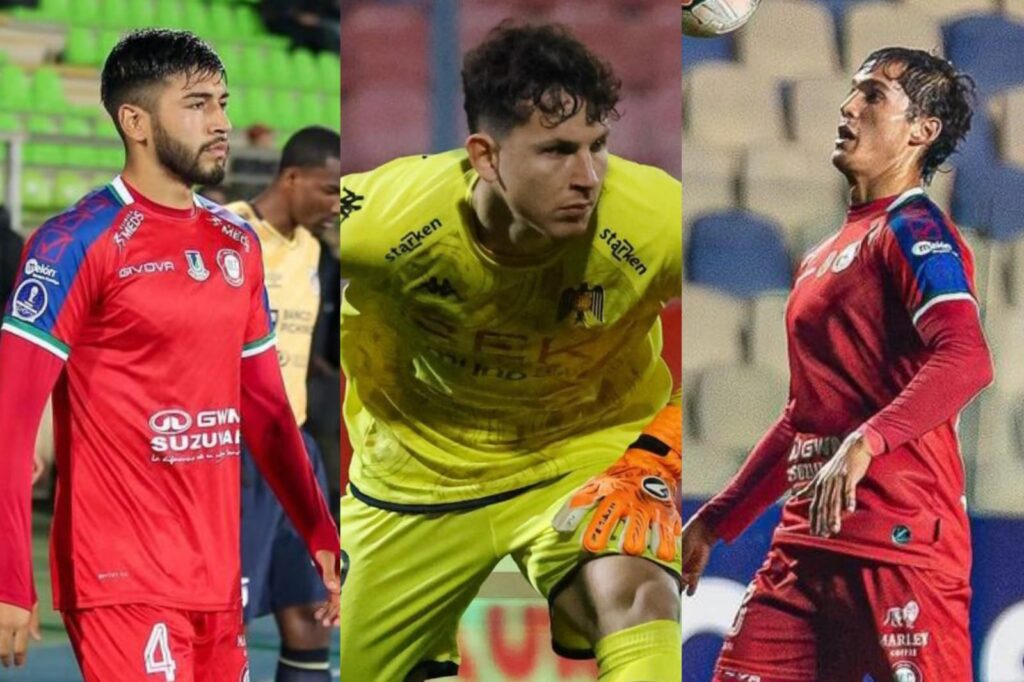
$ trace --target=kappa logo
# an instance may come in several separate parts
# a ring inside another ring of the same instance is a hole
[[[343,222],[354,213],[362,209],[362,202],[366,200],[364,195],[360,195],[347,188],[342,188],[342,193],[340,199],[340,204],[341,222]]]
[[[576,324],[584,324],[590,316],[603,323],[604,289],[600,284],[590,288],[586,282],[582,282],[577,288],[569,288],[562,292],[558,308],[558,320],[564,319],[573,312],[575,315],[574,320]]]
[[[670,493],[668,485],[660,477],[652,476],[647,476],[642,481],[641,486],[645,493],[662,502],[667,502],[670,498]]]
[[[127,244],[130,239],[137,231],[141,225],[144,219],[144,215],[139,210],[131,210],[124,218],[114,236],[113,240],[119,249],[123,249]]]
[[[240,253],[232,249],[221,249],[218,253],[216,259],[219,267],[225,280],[230,286],[239,287],[243,284],[244,278]]]
[[[428,280],[421,283],[415,288],[446,299],[449,295],[459,300],[459,295],[448,279],[444,278],[439,281],[437,277],[432,276]]]
[[[197,281],[202,282],[209,278],[210,272],[206,267],[200,252],[196,250],[186,250],[185,255],[188,266],[188,275]]]
[[[35,321],[44,313],[48,305],[48,295],[45,285],[37,279],[26,279],[17,289],[12,298],[12,313],[15,318],[28,322]]]

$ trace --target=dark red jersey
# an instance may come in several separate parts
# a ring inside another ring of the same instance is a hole
[[[198,196],[192,209],[178,210],[151,203],[118,178],[40,228],[26,246],[20,273],[4,319],[3,330],[66,361],[53,393],[55,439],[59,480],[52,536],[51,558],[56,608],[67,609],[136,602],[199,610],[227,610],[240,603],[239,532],[239,468],[243,359],[274,348],[258,238],[242,220]],[[5,541],[0,563],[0,599],[24,604],[28,545],[14,493],[5,487],[0,498],[0,532]],[[311,496],[303,498],[324,519],[319,533],[338,545],[325,509]],[[291,454],[302,456],[300,439],[297,453],[279,453],[281,463],[295,464]],[[7,342],[0,350],[9,355],[26,346]],[[295,490],[293,498],[316,492],[311,472],[312,491]],[[24,427],[4,419],[4,429]],[[13,386],[4,386],[4,396],[12,396]]]
[[[965,480],[956,427],[959,411],[990,379],[990,362],[978,318],[973,286],[973,257],[955,227],[919,188],[900,195],[852,207],[841,230],[806,256],[799,269],[786,311],[791,379],[789,402],[781,419],[762,440],[736,478],[700,512],[726,539],[733,537],[783,492],[804,488],[850,432],[862,430],[875,456],[857,491],[857,511],[843,516],[841,533],[828,539],[809,534],[809,497],[788,500],[775,539],[777,543],[812,546],[865,557],[966,574],[970,564],[969,528],[965,508]]]

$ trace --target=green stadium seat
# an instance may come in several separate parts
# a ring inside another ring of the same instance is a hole
[[[50,20],[67,22],[71,11],[72,0],[41,0],[37,13],[39,17]]]
[[[315,124],[324,125],[326,116],[322,97],[317,93],[304,92],[299,99],[299,108],[301,115],[302,127]]]
[[[64,21],[69,21],[72,25],[81,26],[97,27],[102,25],[102,19],[100,11],[100,3],[93,1],[84,1],[79,0],[70,3],[66,13],[63,18]]]
[[[156,11],[155,25],[164,28],[186,28],[184,17],[184,11],[182,5],[176,0],[159,0]]]
[[[320,77],[318,65],[315,55],[311,52],[306,50],[295,50],[291,55],[292,82],[302,88],[312,90],[320,90],[323,86],[319,85]]]
[[[37,169],[24,169],[21,181],[22,205],[28,209],[46,209],[54,206],[53,191],[53,183],[47,174]]]
[[[298,84],[293,74],[291,55],[282,50],[272,50],[269,54],[265,67],[269,77],[270,84],[282,88],[294,87]]]
[[[9,112],[0,112],[0,131],[5,132],[20,132],[22,129],[22,125],[20,119],[16,114]]]
[[[183,12],[184,27],[199,36],[207,40],[212,40],[215,36],[211,28],[210,16],[207,7],[203,4],[194,0],[189,0],[185,2]]]
[[[307,124],[307,120],[301,108],[295,92],[287,90],[278,90],[273,93],[271,100],[272,105],[270,109],[272,113],[271,127],[281,132],[281,137],[284,137]]]
[[[319,71],[317,87],[331,93],[340,93],[341,87],[341,80],[340,61],[337,54],[326,52],[322,52],[317,57],[318,71]]]
[[[121,39],[122,33],[120,29],[106,29],[100,32],[98,43],[98,60],[97,65],[101,65],[105,60],[108,55]]]
[[[234,34],[242,38],[249,38],[262,35],[266,32],[261,20],[255,8],[244,6],[237,6],[234,11]]]
[[[77,116],[68,115],[63,117],[60,126],[60,132],[65,135],[80,137],[94,137],[94,132],[93,125],[90,119]]]
[[[248,126],[250,119],[248,109],[248,88],[231,86],[230,91],[230,95],[228,108],[227,112],[233,128],[238,129],[243,129]]]
[[[68,33],[64,56],[66,63],[77,65],[99,65],[103,59],[100,55],[99,43],[96,33],[93,29],[80,27],[72,27]]]
[[[81,144],[63,146],[63,155],[67,166],[78,168],[93,168],[101,165],[102,155],[99,147]]]
[[[63,113],[68,108],[62,80],[58,71],[53,66],[41,66],[33,74],[31,87],[35,108],[46,113]]]
[[[71,171],[59,171],[56,176],[53,197],[58,206],[69,206],[74,204],[86,194],[92,186],[91,181],[83,173]]]
[[[235,20],[235,13],[229,5],[225,4],[215,4],[210,7],[209,14],[209,25],[210,35],[215,38],[230,38],[234,37],[236,33]]]
[[[261,124],[271,127],[275,126],[276,114],[274,109],[275,103],[273,99],[274,91],[266,88],[249,88],[246,92],[244,102],[246,125]]]
[[[60,129],[54,118],[48,115],[40,114],[34,114],[28,117],[27,125],[27,129],[31,134],[38,135],[54,135],[60,133]]]
[[[218,46],[216,49],[228,75],[229,84],[232,84],[240,82],[237,77],[241,69],[242,56],[243,52],[241,45],[231,44],[230,45]]]
[[[30,83],[28,76],[20,67],[12,64],[5,64],[0,67],[0,107],[7,110],[23,111],[32,109],[34,105],[32,99]]]
[[[111,24],[111,27],[117,27],[125,29],[134,29],[154,26],[157,25],[157,12],[153,3],[148,0],[142,1],[136,0],[131,2],[121,3],[118,6],[119,18],[120,24]]]
[[[327,97],[325,109],[325,121],[324,125],[334,130],[338,130],[341,119],[341,105],[340,98],[336,96]]]

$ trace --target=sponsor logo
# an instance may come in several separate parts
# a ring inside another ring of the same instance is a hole
[[[34,251],[37,258],[41,261],[51,263],[57,263],[61,258],[65,250],[74,240],[70,233],[62,229],[54,228],[48,228],[39,232],[39,236],[35,243]]]
[[[920,614],[920,608],[916,600],[912,600],[902,607],[893,607],[888,609],[883,620],[883,625],[890,627],[899,628],[912,629]]]
[[[16,290],[12,299],[12,313],[15,318],[29,322],[35,321],[44,313],[48,305],[48,294],[44,284],[37,279],[26,279]]]
[[[236,287],[240,287],[244,280],[241,257],[239,253],[232,249],[222,249],[217,252],[216,260],[219,267],[226,282],[231,286]]]
[[[201,282],[209,278],[210,272],[205,266],[201,253],[195,250],[186,250],[185,255],[188,266],[188,274],[195,280]]]
[[[641,486],[645,493],[658,500],[664,502],[668,501],[670,498],[669,488],[662,478],[654,476],[647,476],[641,481]]]
[[[923,682],[924,678],[919,668],[913,663],[909,661],[900,661],[893,666],[893,678],[894,682]]]
[[[447,278],[439,281],[437,277],[432,276],[428,280],[423,282],[416,287],[419,290],[445,298],[449,296],[459,299],[459,295]]]
[[[912,538],[910,529],[903,525],[897,525],[892,528],[891,536],[892,542],[898,545],[905,545],[909,543]]]
[[[914,256],[921,257],[933,254],[951,253],[953,249],[952,245],[948,243],[939,241],[919,241],[912,245],[911,251]]]
[[[57,270],[53,267],[40,262],[35,258],[30,258],[25,262],[24,274],[29,277],[34,277],[56,285],[59,284],[58,274]]]
[[[141,225],[144,219],[144,215],[139,211],[135,210],[131,210],[124,218],[114,236],[113,241],[120,249],[124,248],[129,240],[134,235]]]
[[[849,267],[854,262],[862,244],[858,241],[845,247],[838,255],[833,262],[831,267],[831,271],[836,274],[840,273]]]
[[[170,409],[159,411],[150,417],[152,461],[172,464],[211,460],[216,461],[239,455],[240,431],[240,416],[235,407],[200,411],[193,414],[181,409]]]
[[[722,678],[726,680],[735,680],[738,682],[761,682],[762,680],[760,675],[748,673],[721,668],[718,671]]]
[[[562,292],[559,303],[558,312],[558,320],[561,320],[574,313],[574,323],[579,324],[585,324],[591,317],[603,323],[604,289],[600,284],[590,288],[586,282],[582,282],[577,288],[569,288]]]
[[[624,263],[640,275],[644,275],[649,270],[640,257],[636,255],[634,247],[628,239],[620,238],[618,234],[609,228],[604,228],[600,233],[599,238],[610,247],[611,254],[614,259]]]
[[[392,247],[385,256],[386,262],[393,262],[400,257],[414,251],[419,248],[428,237],[440,229],[444,225],[439,218],[435,218],[428,223],[417,230],[410,231],[405,234],[397,245]]]
[[[789,450],[787,473],[788,481],[791,485],[812,480],[824,463],[830,459],[839,448],[841,441],[837,436],[822,436],[810,438],[797,437]]]
[[[119,269],[118,276],[122,280],[136,275],[147,274],[154,274],[174,271],[174,266],[173,261],[169,261],[143,263],[139,265],[128,265]]]
[[[213,218],[215,224],[219,224],[221,227],[222,234],[240,243],[247,253],[251,250],[250,238],[245,230],[223,221],[218,218]]]
[[[358,194],[347,188],[342,188],[342,193],[340,199],[340,207],[341,223],[354,213],[362,209],[362,203],[366,197]]]

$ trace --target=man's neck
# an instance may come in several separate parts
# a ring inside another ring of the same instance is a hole
[[[275,230],[288,240],[292,239],[298,227],[289,214],[285,200],[272,185],[249,202],[261,217]]]
[[[162,166],[155,164],[146,164],[127,159],[121,174],[125,181],[152,202],[175,209],[191,209],[194,205],[194,199],[192,189],[179,178],[171,174]]]
[[[514,216],[503,198],[485,181],[479,179],[472,191],[472,207],[476,220],[476,237],[484,249],[499,256],[522,257],[542,254],[551,251],[555,245],[550,238]]]
[[[901,195],[908,190],[923,185],[919,168],[915,164],[910,166],[899,166],[876,176],[868,178],[852,178],[850,185],[850,201],[852,205],[866,203],[882,198]]]

